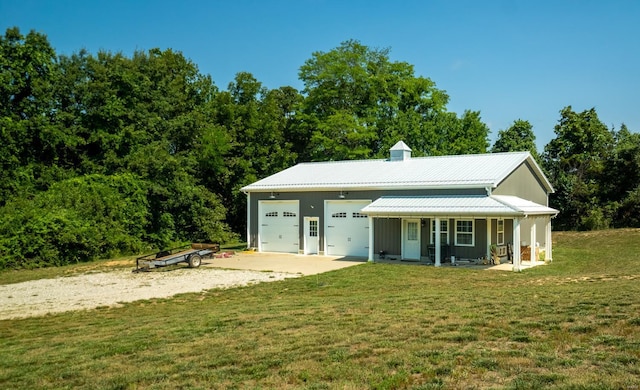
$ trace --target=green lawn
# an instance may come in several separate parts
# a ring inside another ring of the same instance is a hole
[[[588,233],[554,233],[554,263],[517,273],[455,268],[406,265],[366,264],[315,276],[222,291],[180,295],[174,298],[135,302],[120,308],[107,308],[19,320],[0,321],[0,388],[101,388],[124,389],[153,388],[241,388],[376,389],[493,388],[533,389],[546,388],[593,389],[639,389],[640,377],[640,230],[614,230]],[[0,283],[9,283],[9,277],[2,273]]]

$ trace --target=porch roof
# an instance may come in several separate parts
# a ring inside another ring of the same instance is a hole
[[[556,215],[558,211],[548,207],[513,196],[501,196],[494,195],[490,196],[424,196],[402,197],[381,197],[361,210],[363,214],[374,216],[394,217],[411,216],[455,216],[478,217],[513,217],[535,215]]]

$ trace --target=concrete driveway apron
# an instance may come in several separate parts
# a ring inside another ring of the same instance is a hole
[[[227,258],[214,258],[203,261],[202,266],[229,269],[283,272],[306,275],[312,275],[366,263],[366,259],[324,256],[314,255],[302,255],[279,253],[239,252]]]

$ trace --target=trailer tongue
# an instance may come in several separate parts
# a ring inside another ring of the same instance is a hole
[[[136,268],[133,272],[149,271],[151,269],[186,262],[190,268],[196,268],[200,266],[202,259],[212,258],[214,254],[220,250],[219,244],[213,244],[193,243],[193,244],[171,249],[161,251],[156,253],[138,257],[136,260]]]

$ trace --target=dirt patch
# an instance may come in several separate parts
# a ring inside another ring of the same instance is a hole
[[[197,292],[210,289],[235,287],[299,277],[300,274],[277,272],[264,272],[244,270],[223,270],[203,267],[196,269],[176,269],[169,271],[161,271],[134,273],[129,269],[124,269],[105,272],[93,272],[81,275],[37,280],[0,286],[0,319],[22,318],[75,310],[90,309],[103,306],[116,306],[122,303],[155,298],[163,298],[182,293]]]

